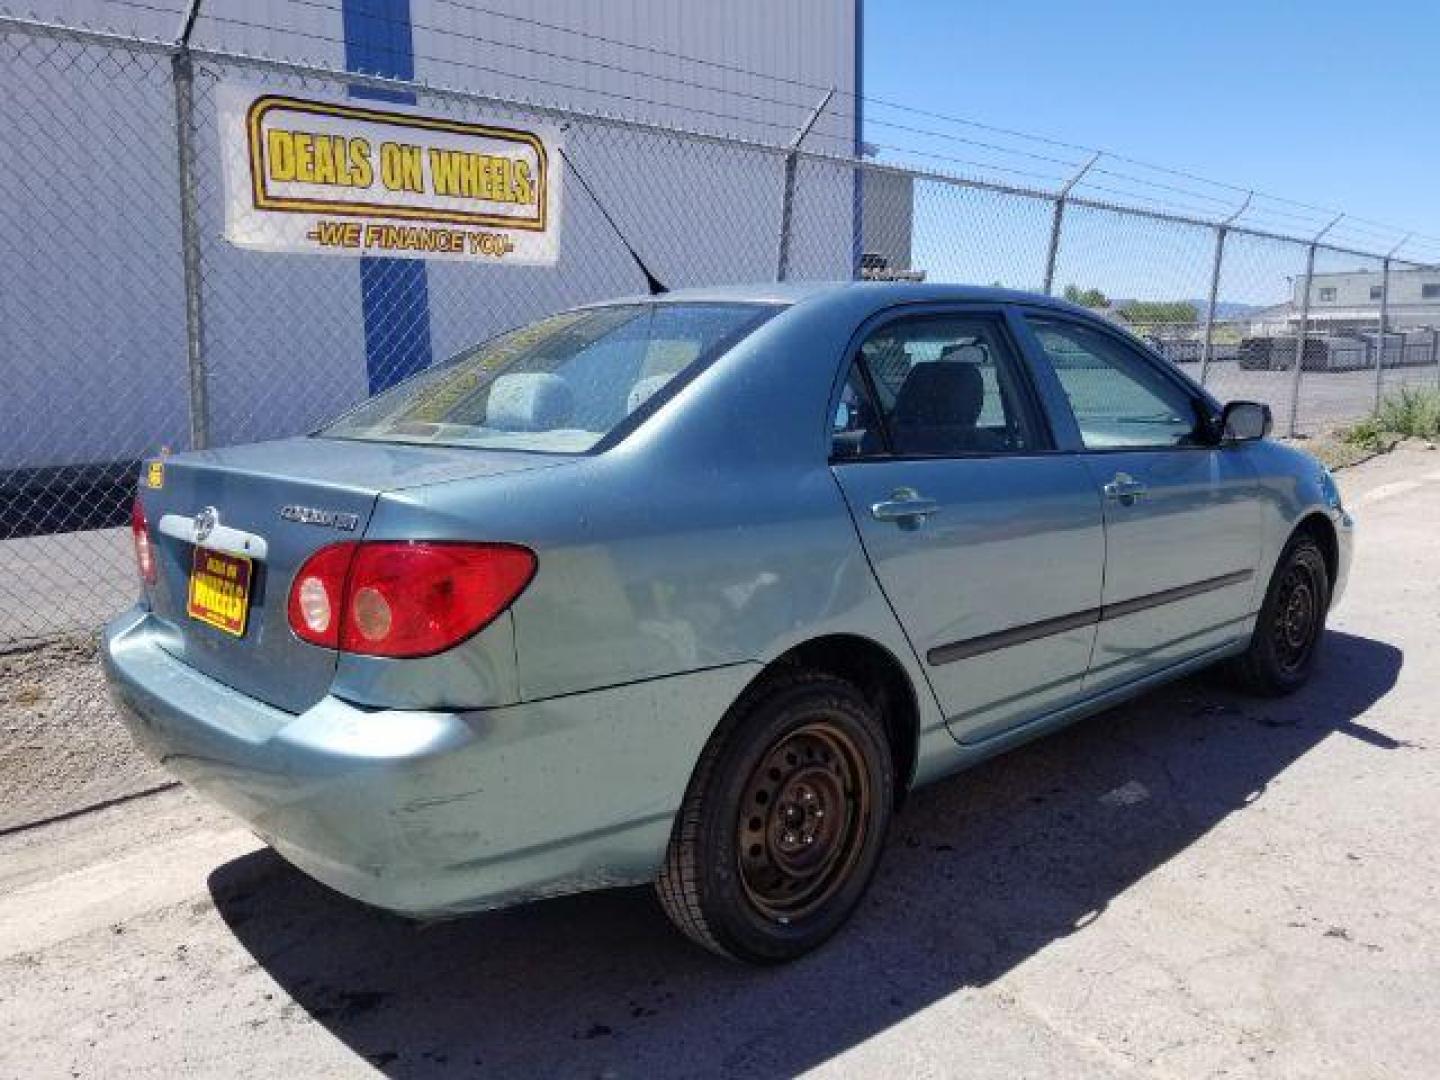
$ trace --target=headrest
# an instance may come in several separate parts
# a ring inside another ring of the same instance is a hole
[[[898,424],[913,426],[938,426],[947,425],[974,426],[982,410],[984,401],[984,383],[979,368],[973,364],[954,360],[918,363],[908,374],[897,395],[893,417]]]
[[[627,401],[627,414],[635,412],[651,397],[671,381],[674,375],[666,374],[651,376],[641,379],[635,383],[629,393]]]
[[[491,386],[486,408],[486,427],[505,431],[543,431],[563,428],[569,425],[574,408],[574,396],[570,386],[561,376],[549,373],[518,373],[499,376]]]
[[[970,343],[950,344],[943,348],[939,359],[972,364],[985,364],[989,357],[987,351],[983,346]]]

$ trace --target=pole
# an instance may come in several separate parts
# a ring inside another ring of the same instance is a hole
[[[186,341],[190,438],[191,449],[205,449],[209,444],[208,380],[204,350],[204,314],[203,310],[198,198],[195,177],[193,67],[189,47],[189,40],[199,13],[201,0],[189,0],[176,42],[177,49],[172,56],[172,78],[174,97],[183,275],[185,295]]]
[[[799,148],[828,106],[835,93],[835,87],[826,91],[819,103],[796,133],[790,144],[784,163],[781,213],[776,280],[783,281],[787,279],[789,272],[793,209]]]
[[[1382,262],[1382,281],[1379,318],[1379,327],[1375,373],[1374,403],[1377,414],[1381,404],[1383,392],[1383,375],[1384,355],[1388,325],[1388,307],[1390,288],[1391,257],[1387,255]],[[1403,338],[1401,359],[1403,363]]]
[[[1298,330],[1295,362],[1293,367],[1288,426],[1288,435],[1293,438],[1297,433],[1299,400],[1304,356],[1306,349],[1311,294],[1313,287],[1314,265],[1319,242],[1344,216],[1339,215],[1313,237],[1308,247],[1300,319]]]
[[[1063,221],[1065,205],[1065,198],[1061,195],[1055,201],[1042,290],[1046,295],[1053,295],[1053,282]]]
[[[1303,279],[1303,291],[1295,357],[1292,373],[1292,382],[1290,398],[1290,407],[1287,431],[1288,436],[1294,437],[1297,430],[1297,412],[1309,314],[1314,264],[1317,245],[1312,242],[1307,249],[1306,269]]]
[[[1375,377],[1375,410],[1379,411],[1383,395],[1383,373],[1385,342],[1388,329],[1388,311],[1391,288],[1391,270],[1392,260],[1411,238],[1412,234],[1407,232],[1384,258],[1382,265],[1382,279],[1381,302],[1379,318],[1379,341]],[[1403,365],[1406,359],[1405,339],[1402,332],[1398,362]]]
[[[1247,210],[1253,197],[1253,192],[1249,192],[1241,206],[1232,214],[1217,225],[1216,242],[1204,327],[1203,344],[1199,381],[1202,386],[1206,385],[1209,367],[1213,353],[1213,330],[1226,240],[1230,226]]]
[[[1202,354],[1199,379],[1201,385],[1206,386],[1209,366],[1212,359],[1214,318],[1225,245],[1228,229],[1222,225],[1217,228],[1217,232],[1209,294],[1204,325]]]
[[[1047,294],[1053,294],[1054,275],[1058,256],[1066,202],[1071,191],[1099,160],[1103,153],[1096,152],[1062,187],[1056,195],[1042,291]]]

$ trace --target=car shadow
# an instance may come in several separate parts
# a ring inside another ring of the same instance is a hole
[[[299,1006],[357,1054],[394,1078],[469,1073],[539,1076],[790,1075],[829,1059],[961,988],[983,985],[1102,915],[1111,900],[1237,810],[1264,797],[1271,780],[1324,739],[1341,734],[1384,751],[1401,746],[1356,719],[1393,686],[1404,659],[1396,647],[1332,631],[1317,678],[1301,693],[1278,702],[1243,698],[1202,677],[1181,682],[918,792],[899,815],[876,883],[851,925],[819,952],[783,969],[752,969],[713,958],[672,933],[649,889],[635,888],[564,898],[444,923],[418,925],[347,900],[292,869],[267,849],[216,868],[208,881],[215,905],[239,941]]]

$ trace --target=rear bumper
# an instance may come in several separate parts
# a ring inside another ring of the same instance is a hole
[[[362,709],[330,696],[296,716],[228,689],[160,649],[147,613],[135,608],[109,624],[101,650],[109,684],[136,742],[182,781],[238,816],[289,861],[342,894],[417,917],[484,909],[545,895],[649,880],[658,866],[691,771],[714,725],[757,669],[739,665],[501,708],[463,712]]]

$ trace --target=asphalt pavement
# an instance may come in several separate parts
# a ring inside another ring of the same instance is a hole
[[[1434,1077],[1440,1056],[1440,765],[1434,722],[1440,680],[1440,452],[1404,451],[1342,474],[1341,485],[1362,526],[1355,573],[1311,687],[1284,702],[1247,700],[1202,677],[1163,690],[918,793],[899,816],[876,884],[853,924],[818,954],[777,971],[742,968],[695,950],[670,930],[646,888],[552,900],[493,914],[423,927],[364,908],[310,881],[186,791],[169,791],[0,838],[0,1077],[712,1076],[1229,1077]]]

